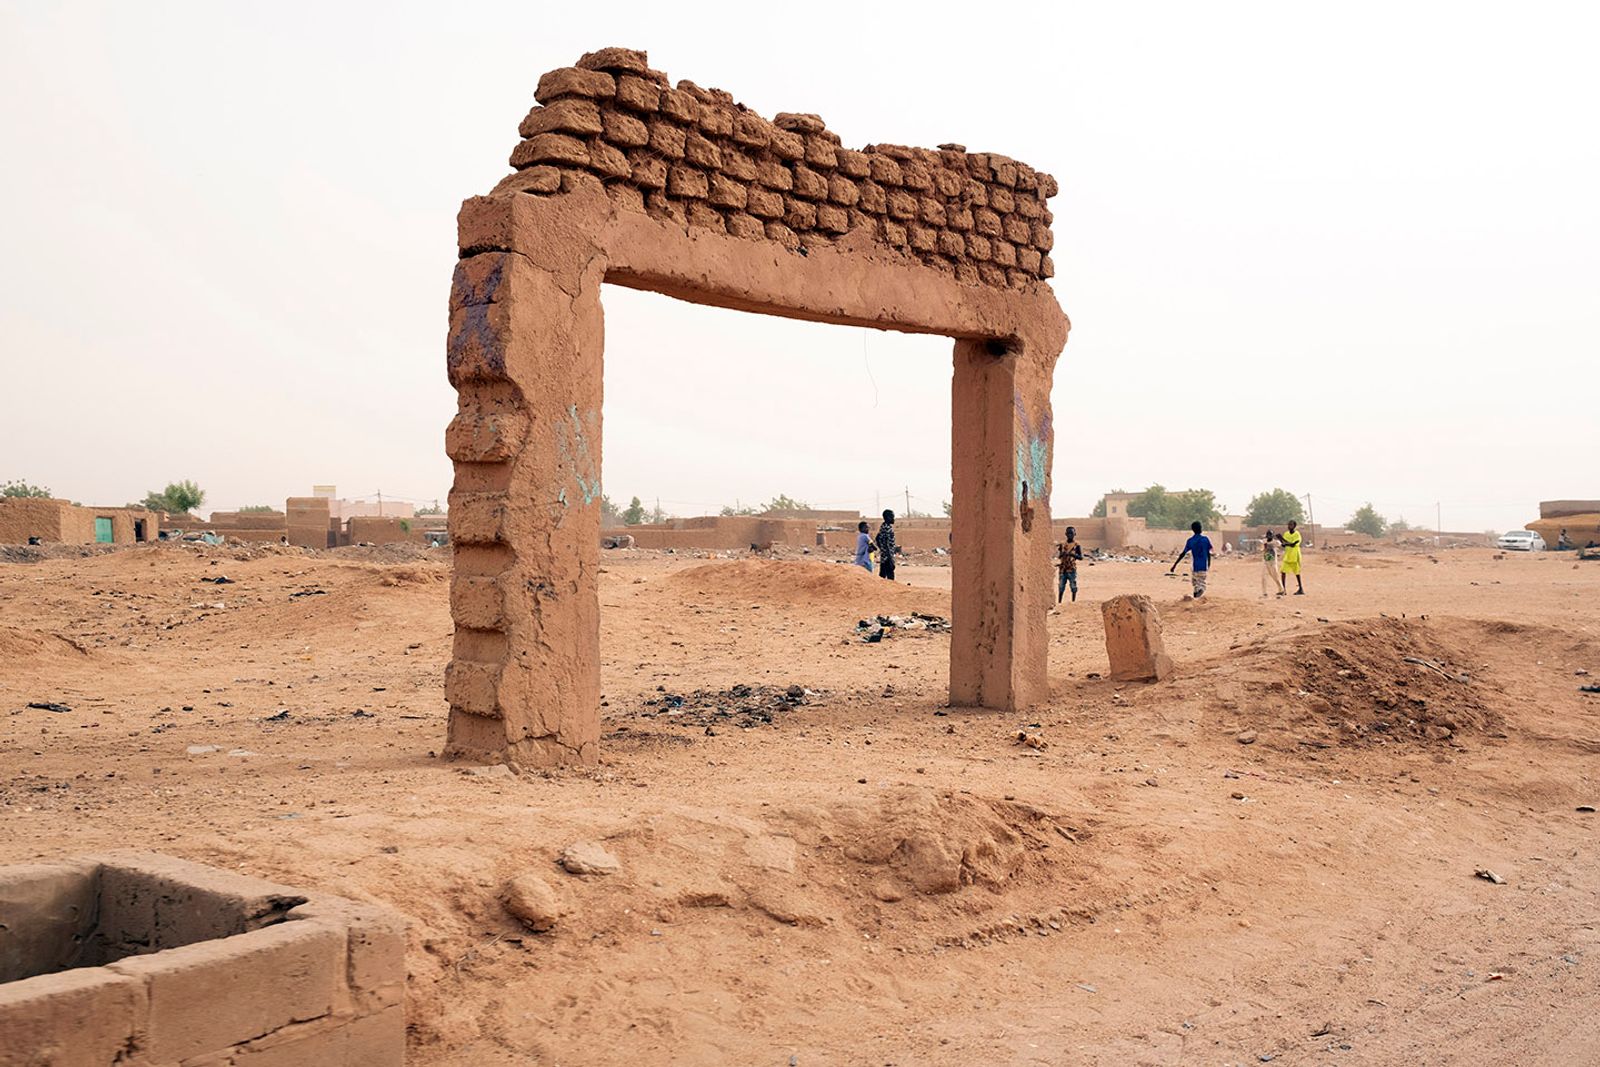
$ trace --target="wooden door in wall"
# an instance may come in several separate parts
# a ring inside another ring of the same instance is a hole
[[[97,543],[110,543],[114,542],[113,519],[106,517],[96,517],[95,522],[95,539]]]

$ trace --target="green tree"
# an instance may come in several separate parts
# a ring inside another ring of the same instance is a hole
[[[1389,532],[1394,533],[1401,533],[1411,530],[1411,525],[1402,517],[1389,524]]]
[[[1375,538],[1383,536],[1388,527],[1386,520],[1376,512],[1370,502],[1359,507],[1346,524],[1346,528],[1352,531],[1366,534]]]
[[[205,492],[192,481],[187,480],[182,482],[170,483],[159,493],[152,491],[147,494],[140,506],[150,509],[180,515],[190,512],[202,505],[205,499]]]
[[[1255,495],[1251,498],[1245,520],[1245,526],[1281,526],[1290,521],[1303,522],[1305,517],[1300,499],[1282,488],[1276,488]]]
[[[764,511],[768,513],[777,511],[792,510],[804,511],[810,509],[809,503],[794,499],[785,494],[780,493],[771,499],[765,506]]]
[[[1221,510],[1211,490],[1198,489],[1170,492],[1158,483],[1152,485],[1128,501],[1128,514],[1133,517],[1143,517],[1150,528],[1183,529],[1196,520],[1206,527],[1215,527],[1221,519]],[[1100,516],[1104,515],[1104,498],[1097,510]]]
[[[621,514],[624,525],[631,526],[643,524],[646,514],[645,509],[639,497],[635,496],[631,499],[629,507]]]
[[[445,509],[436,502],[434,504],[416,508],[414,514],[417,516],[440,516],[446,514]]]
[[[756,515],[760,513],[760,509],[752,506],[734,505],[726,505],[721,508],[719,514],[724,517],[751,516]]]
[[[238,508],[238,514],[258,514],[275,512],[277,509],[269,505],[251,505]]]
[[[943,508],[943,513],[947,518],[953,515],[952,501],[944,501],[942,506]]]
[[[51,498],[51,490],[46,487],[31,484],[21,480],[11,480],[0,485],[0,497],[17,498]]]
[[[600,502],[601,503],[602,525],[612,527],[622,523],[622,514],[608,495],[602,494]]]

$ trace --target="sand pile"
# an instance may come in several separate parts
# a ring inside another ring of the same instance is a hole
[[[663,591],[689,604],[705,598],[742,602],[847,609],[850,613],[870,615],[892,611],[941,610],[948,602],[947,594],[884,581],[855,566],[814,561],[743,560],[702,565],[680,571],[658,582]]]
[[[1294,635],[1284,644],[1256,646],[1244,676],[1248,690],[1263,698],[1240,707],[1250,725],[1266,731],[1284,731],[1299,742],[1316,745],[1446,741],[1458,734],[1497,729],[1503,720],[1490,704],[1499,690],[1473,673],[1479,661],[1462,637],[1440,632],[1424,621],[1380,618],[1338,623]]]

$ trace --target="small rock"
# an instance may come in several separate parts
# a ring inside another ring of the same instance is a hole
[[[186,748],[186,754],[193,756],[209,754],[221,751],[221,746],[213,745],[191,745]]]
[[[228,755],[232,757],[253,757],[259,755],[256,752],[241,748],[236,748],[228,751]]]
[[[1231,793],[1231,799],[1242,801],[1248,797],[1242,792],[1236,791]]]
[[[545,932],[553,928],[565,911],[556,892],[537,874],[526,872],[508,882],[502,894],[502,902],[507,912],[533,932]]]
[[[598,844],[591,841],[577,841],[565,848],[558,858],[559,865],[569,873],[580,875],[608,875],[618,873],[622,867],[618,858]]]
[[[1585,804],[1576,806],[1575,811],[1582,813],[1594,813],[1596,809],[1595,805]]]
[[[467,776],[484,779],[504,779],[514,777],[514,773],[506,763],[462,768],[461,773]]]
[[[1247,745],[1255,743],[1258,736],[1256,731],[1252,729],[1243,731],[1236,735],[1236,741],[1242,745]]]

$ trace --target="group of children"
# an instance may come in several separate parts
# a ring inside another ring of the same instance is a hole
[[[875,551],[879,561],[879,576],[887,580],[894,581],[896,548],[894,529],[895,516],[893,510],[885,509],[882,513],[882,522],[875,537],[869,535],[869,524],[865,520],[858,522],[858,533],[854,564],[872,573],[872,556]]]
[[[1269,528],[1263,540],[1262,596],[1266,597],[1274,588],[1279,596],[1287,595],[1287,576],[1294,574],[1297,584],[1296,596],[1305,594],[1301,575],[1301,550],[1302,536],[1297,529],[1297,521],[1290,520],[1284,533],[1276,534]],[[1169,569],[1169,573],[1174,573],[1177,565],[1187,556],[1192,558],[1191,579],[1194,599],[1200,599],[1206,594],[1212,551],[1211,541],[1202,534],[1202,524],[1197,521],[1191,524],[1192,535]],[[1283,550],[1281,561],[1277,558],[1280,545]]]
[[[1294,595],[1305,595],[1301,571],[1301,535],[1292,519],[1283,533],[1275,533],[1269,528],[1263,540],[1262,596],[1266,597],[1275,589],[1279,597],[1287,594],[1287,577],[1292,574],[1298,584]],[[1206,593],[1213,550],[1211,541],[1203,534],[1201,522],[1191,523],[1192,534],[1169,569],[1172,574],[1186,556],[1192,559],[1191,580],[1194,599],[1202,599]],[[1056,564],[1059,576],[1057,604],[1061,603],[1070,587],[1073,603],[1078,595],[1077,564],[1083,557],[1082,547],[1076,540],[1075,528],[1068,526],[1064,541],[1058,545]],[[1282,547],[1281,561],[1278,550]]]
[[[1275,590],[1278,596],[1287,595],[1287,578],[1292,574],[1296,580],[1297,588],[1294,595],[1305,595],[1301,567],[1301,535],[1292,519],[1283,533],[1276,533],[1268,529],[1263,540],[1262,598]],[[894,581],[896,551],[893,510],[885,509],[876,535],[870,535],[868,521],[859,521],[854,564],[872,573],[872,555],[877,554],[879,577]],[[1213,550],[1212,543],[1202,532],[1202,524],[1197,521],[1191,524],[1192,535],[1168,570],[1172,574],[1185,557],[1191,558],[1191,580],[1194,599],[1202,599],[1206,593]],[[1072,603],[1078,596],[1077,566],[1084,557],[1081,544],[1076,541],[1076,529],[1070,526],[1065,530],[1065,540],[1057,546],[1056,566],[1058,571],[1057,605],[1061,603],[1070,589]]]

